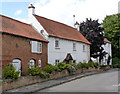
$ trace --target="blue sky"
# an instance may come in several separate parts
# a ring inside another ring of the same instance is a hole
[[[29,6],[30,2],[2,2],[2,15],[3,15],[14,18],[27,19],[28,15],[28,12],[27,14],[28,10],[28,4]]]
[[[29,22],[27,21],[28,15],[28,7],[30,3],[34,3],[33,4],[35,7],[35,12],[36,14],[53,20],[58,21],[65,24],[72,26],[73,26],[74,22],[73,17],[74,14],[75,16],[75,20],[79,22],[85,21],[87,17],[88,18],[92,18],[94,20],[99,19],[99,22],[102,22],[106,16],[106,15],[110,15],[118,13],[118,1],[120,0],[1,0],[6,2],[1,2],[2,6],[2,12],[1,14],[6,16],[11,17],[15,19],[17,19],[23,22]]]

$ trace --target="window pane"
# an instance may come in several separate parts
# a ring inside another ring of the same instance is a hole
[[[85,51],[85,45],[83,45],[83,51]]]
[[[37,42],[37,52],[42,52],[42,43],[41,42]]]
[[[73,50],[76,50],[76,45],[77,44],[73,43]]]
[[[32,59],[28,62],[30,63],[29,68],[34,68],[35,66],[35,60]]]
[[[59,41],[57,40],[55,40],[55,47],[59,47]]]
[[[41,67],[41,60],[38,60],[38,67]]]

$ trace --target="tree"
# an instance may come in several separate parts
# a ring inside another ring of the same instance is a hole
[[[87,17],[86,22],[84,22],[80,23],[79,29],[80,31],[86,39],[90,42],[91,42],[90,49],[90,56],[94,58],[95,58],[99,57],[99,61],[101,64],[101,59],[103,59],[103,56],[107,53],[103,50],[105,49],[101,46],[104,44],[104,37],[103,30],[104,30],[100,23],[98,23],[98,20],[95,20],[89,19]]]
[[[110,40],[112,44],[112,56],[113,58],[117,57],[120,58],[119,53],[120,53],[119,50],[120,34],[120,14],[114,14],[109,16],[108,17],[107,15],[103,21],[102,26],[103,24],[105,36],[107,36],[108,40]]]

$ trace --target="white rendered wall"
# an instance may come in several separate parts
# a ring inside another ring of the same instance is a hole
[[[105,55],[102,62],[102,65],[107,65],[107,60],[109,55],[112,57],[112,52],[111,52],[111,44],[107,43],[105,45],[103,45],[104,51],[107,52],[108,54]],[[112,59],[110,60],[110,66],[112,64]],[[110,54],[108,55],[108,54]]]
[[[63,39],[61,39],[53,37],[48,37],[48,33],[46,32],[42,26],[32,14],[34,10],[30,9],[28,10],[29,12],[29,25],[30,23],[37,32],[38,32],[45,38],[49,41],[48,46],[48,63],[54,64],[56,59],[60,60],[60,62],[64,62],[63,61],[66,57],[68,53],[72,53],[71,54],[74,60],[76,60],[76,64],[77,63],[86,61],[87,63],[90,59],[90,45],[88,45],[84,43],[72,41]],[[55,49],[55,39],[59,39],[60,44],[58,45],[60,45],[60,49]],[[73,42],[77,43],[76,44],[76,51],[73,51]],[[83,43],[85,46],[85,52],[83,52]],[[42,35],[41,32],[39,31],[44,30],[44,32]]]
[[[68,53],[72,53],[71,54],[74,60],[76,60],[76,64],[77,63],[85,61],[88,62],[90,59],[90,50],[89,45],[88,45],[84,43],[72,41],[68,40],[62,39],[51,37],[49,37],[48,40],[49,40],[48,47],[48,62],[51,64],[55,64],[55,60],[57,59],[61,61],[59,62],[63,62],[63,61],[66,57]],[[55,46],[55,40],[58,39],[59,39],[59,43],[60,49],[56,49]],[[73,51],[73,42],[76,43],[76,51]],[[83,43],[85,46],[85,52],[83,52]]]

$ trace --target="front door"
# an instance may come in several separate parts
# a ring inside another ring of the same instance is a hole
[[[14,65],[16,69],[16,71],[20,71],[19,78],[21,75],[21,61],[18,59],[14,59],[12,63],[12,65]]]

